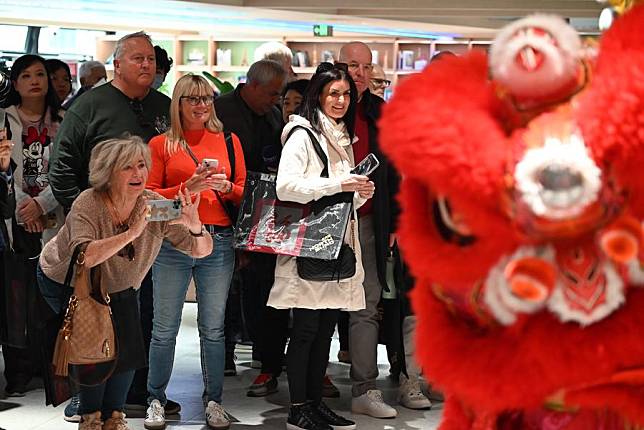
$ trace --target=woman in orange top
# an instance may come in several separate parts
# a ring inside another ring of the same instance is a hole
[[[216,116],[213,104],[213,91],[205,79],[194,75],[187,75],[180,78],[174,89],[171,105],[171,128],[167,133],[154,137],[149,144],[152,155],[152,166],[146,187],[172,199],[180,189],[186,188],[195,193],[200,193],[199,216],[214,241],[212,254],[203,258],[192,258],[181,253],[165,241],[153,267],[154,297],[154,317],[149,359],[150,366],[148,380],[149,405],[144,425],[148,429],[165,428],[164,406],[167,400],[165,391],[172,371],[176,338],[180,325],[182,309],[190,279],[194,277],[198,307],[198,324],[201,348],[202,371],[205,388],[203,396],[207,423],[214,428],[229,428],[229,417],[221,406],[224,370],[224,321],[226,301],[233,272],[234,258],[229,202],[240,205],[246,174],[243,152],[238,137],[231,135],[234,151],[235,167],[231,169],[223,126]],[[214,160],[210,162],[211,167],[204,167],[204,161]]]

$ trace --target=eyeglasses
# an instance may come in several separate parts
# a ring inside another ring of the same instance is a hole
[[[180,99],[186,99],[191,106],[197,106],[202,103],[206,105],[210,105],[214,102],[214,97],[212,96],[181,96]]]
[[[145,118],[144,113],[143,107],[141,101],[136,99],[131,99],[129,102],[130,107],[137,117],[138,124],[142,127],[148,127],[152,125],[150,121]]]
[[[130,261],[134,261],[135,257],[135,249],[133,243],[129,242],[127,245],[117,252],[117,255],[121,257],[126,258]],[[117,225],[115,234],[119,234],[123,233],[129,229],[129,226],[125,223]]]
[[[372,85],[386,88],[390,86],[391,85],[391,81],[386,79],[374,79],[376,78],[372,79],[371,80]]]
[[[373,69],[373,64],[370,63],[366,64],[362,64],[355,62],[351,62],[349,63],[335,63],[336,68],[340,68],[337,66],[345,67],[344,71],[354,72],[361,68],[362,68],[363,71],[367,73],[371,73]]]

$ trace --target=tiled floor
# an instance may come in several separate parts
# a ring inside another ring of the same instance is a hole
[[[168,429],[206,430],[201,399],[202,383],[199,356],[199,343],[196,325],[196,305],[186,303],[181,330],[179,335],[173,375],[168,391],[169,397],[181,403],[182,407],[181,415],[168,422]],[[246,389],[259,371],[249,368],[250,352],[247,348],[237,351],[238,376],[225,378],[224,407],[240,421],[232,426],[230,430],[257,429],[284,429],[288,402],[286,375],[280,377],[280,392],[265,398],[246,398]],[[0,427],[6,430],[72,430],[78,426],[62,420],[63,404],[57,408],[44,407],[44,390],[36,389],[22,398],[0,399]],[[438,403],[429,411],[413,411],[398,406],[399,416],[393,420],[379,420],[364,416],[352,416],[361,430],[436,430],[443,404]],[[329,372],[342,394],[341,398],[328,400],[328,405],[341,413],[350,416],[350,393],[349,366],[336,362],[338,343],[334,340],[331,353],[332,362],[329,367]],[[379,353],[380,376],[378,383],[388,401],[395,404],[396,386],[387,378],[388,366],[383,348]],[[131,430],[143,429],[143,418],[127,417]],[[0,384],[0,392],[4,393],[4,379]]]

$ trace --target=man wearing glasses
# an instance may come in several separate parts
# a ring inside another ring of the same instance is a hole
[[[369,176],[375,184],[375,196],[358,210],[359,220],[359,238],[362,251],[362,261],[365,273],[364,286],[366,302],[366,309],[350,313],[349,331],[352,389],[352,412],[379,418],[392,418],[397,416],[398,411],[384,402],[381,391],[376,388],[376,380],[378,376],[377,352],[379,325],[377,308],[383,288],[386,284],[386,259],[393,244],[398,212],[395,196],[398,190],[398,176],[379,149],[377,123],[384,100],[370,93],[369,87],[373,69],[371,49],[363,42],[349,42],[340,49],[339,62],[347,65],[348,70],[356,85],[358,102],[355,123],[355,133],[358,139],[353,145],[354,157],[357,163],[370,153],[374,153],[380,161],[380,166]]]
[[[155,52],[150,38],[145,32],[141,31],[124,36],[117,41],[114,54],[114,79],[106,84],[90,90],[81,95],[68,110],[56,136],[50,158],[49,179],[54,196],[68,212],[77,195],[88,188],[88,166],[91,152],[95,145],[107,139],[121,137],[125,134],[135,135],[147,142],[153,137],[166,131],[169,124],[170,98],[151,88],[156,72]],[[139,291],[141,321],[146,348],[149,348],[152,323],[152,284],[150,271],[145,278]],[[127,401],[127,407],[145,411],[147,404],[147,368],[137,370]],[[81,420],[75,412],[78,408],[78,398],[74,398],[65,410],[65,419],[69,421]],[[167,401],[165,414],[175,414],[181,409],[177,402]]]
[[[385,89],[391,85],[391,81],[386,79],[385,73],[382,67],[377,64],[373,64],[373,68],[370,81],[369,88],[371,93],[385,99]]]

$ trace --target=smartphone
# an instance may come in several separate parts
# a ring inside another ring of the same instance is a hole
[[[362,161],[351,170],[352,175],[353,174],[366,176],[370,175],[379,165],[379,162],[377,158],[373,153],[369,153]]]
[[[216,169],[218,166],[218,161],[217,159],[205,158],[202,160],[202,164],[205,170],[206,169]]]
[[[151,200],[147,201],[147,208],[146,219],[149,221],[168,221],[179,218],[181,215],[181,204],[180,200],[159,199],[161,200]]]
[[[6,130],[5,129],[6,112],[4,109],[0,109],[0,130],[2,131]]]

